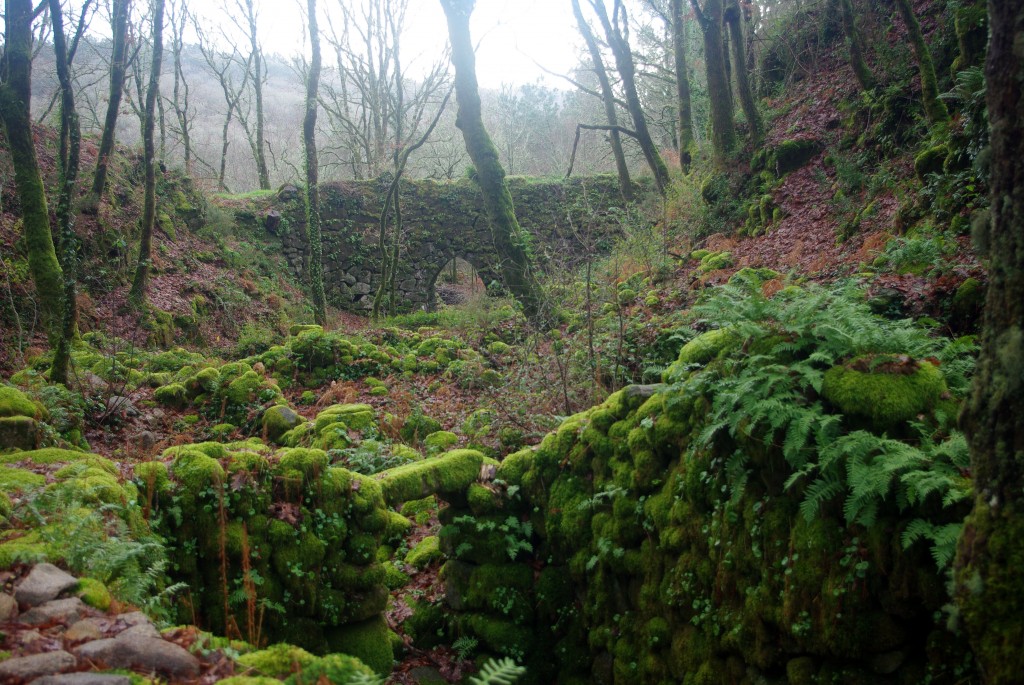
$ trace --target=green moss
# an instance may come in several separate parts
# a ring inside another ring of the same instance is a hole
[[[18,389],[10,386],[0,386],[0,418],[5,417],[26,417],[39,418],[40,411],[33,402]]]
[[[154,392],[154,399],[161,404],[175,408],[184,408],[188,403],[188,394],[186,388],[177,382],[157,388]]]
[[[934,407],[947,389],[941,371],[929,362],[911,362],[910,366],[901,362],[896,373],[887,372],[884,364],[873,370],[857,370],[847,365],[833,367],[825,374],[822,386],[822,395],[843,412],[870,420],[872,424],[884,429],[912,419]],[[851,363],[870,368],[871,364],[886,361],[882,359],[869,360],[862,358]]]
[[[699,268],[700,272],[707,272],[727,268],[732,266],[734,262],[731,253],[725,251],[720,252],[712,252],[705,255],[701,260]]]
[[[101,611],[106,611],[110,608],[112,601],[112,597],[105,584],[98,580],[90,578],[81,578],[73,593],[81,598],[84,603]]]
[[[383,471],[378,477],[386,502],[394,507],[403,502],[422,498],[432,494],[451,494],[460,493],[479,478],[480,469],[483,462],[483,456],[478,450],[452,450],[440,456]]]
[[[405,587],[411,578],[403,572],[393,562],[386,562],[383,564],[385,571],[384,583],[389,590],[396,590]]]
[[[415,411],[408,417],[400,430],[400,435],[403,441],[409,444],[418,444],[422,441],[426,444],[426,438],[442,429],[440,422],[419,411]]]
[[[348,429],[357,430],[365,430],[375,426],[374,409],[368,404],[337,404],[329,407],[318,414],[314,423],[314,430],[318,436],[327,427],[336,423],[343,423]]]
[[[823,149],[819,141],[812,139],[794,139],[781,142],[774,150],[769,160],[769,165],[779,177],[803,167]]]
[[[438,506],[436,498],[432,494],[431,496],[421,499],[407,501],[401,505],[401,511],[402,515],[415,520],[418,525],[425,525],[429,520],[432,514],[436,513]]]
[[[439,547],[439,538],[436,536],[428,536],[424,538],[406,555],[405,562],[414,567],[422,570],[432,563],[442,558],[442,554]]]
[[[499,479],[510,485],[521,485],[523,477],[528,470],[533,467],[534,452],[532,448],[524,448],[505,457],[498,469],[496,474]]]
[[[321,326],[314,324],[294,324],[289,329],[289,335],[296,337],[304,333],[310,332],[323,333],[323,329]]]
[[[284,448],[278,452],[278,461],[274,468],[274,474],[287,480],[295,480],[302,484],[308,484],[325,472],[329,464],[328,458],[324,450],[305,448]]]
[[[209,367],[201,370],[186,381],[185,386],[190,396],[194,397],[204,393],[214,393],[219,387],[221,378],[219,371],[215,368]]]
[[[247,371],[238,377],[229,384],[224,391],[224,396],[229,403],[236,406],[242,406],[250,404],[256,401],[258,394],[264,383],[264,378],[254,371]]]
[[[263,431],[267,439],[274,442],[279,442],[281,437],[304,421],[302,417],[286,405],[274,405],[265,411],[262,418]]]
[[[730,348],[737,344],[738,340],[736,334],[730,329],[714,329],[701,334],[684,345],[680,350],[677,360],[680,365],[705,364],[721,354],[725,350]]]
[[[267,677],[280,678],[286,677],[296,671],[304,670],[317,661],[317,657],[299,647],[283,643],[279,643],[262,650],[242,655],[237,659],[237,663],[246,669]]]
[[[233,676],[216,681],[219,685],[278,685],[282,682],[278,679],[264,676]]]
[[[11,494],[26,492],[42,488],[46,483],[46,477],[40,474],[17,468],[12,468],[5,466],[0,466],[0,490],[6,493]]]
[[[459,439],[455,434],[449,431],[440,430],[436,430],[427,435],[423,440],[424,445],[430,453],[434,453],[443,451],[457,444]]]
[[[174,479],[180,483],[192,494],[196,494],[210,486],[218,486],[224,482],[225,472],[220,463],[200,450],[194,447],[181,449],[177,452],[172,464],[171,469]]]
[[[387,624],[382,615],[358,623],[345,625],[332,630],[328,636],[329,643],[334,650],[356,657],[375,672],[383,674],[390,673],[393,666],[393,655],[391,649]]]
[[[944,161],[949,153],[949,150],[946,144],[940,144],[926,149],[917,155],[914,160],[914,166],[915,172],[919,179],[924,180],[928,174],[935,173],[941,173]]]

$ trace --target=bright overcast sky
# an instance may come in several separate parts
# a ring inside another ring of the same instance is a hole
[[[534,61],[557,73],[567,73],[576,63],[578,40],[569,0],[478,0],[472,17],[471,30],[474,42],[479,44],[477,55],[477,74],[482,87],[497,88],[504,83],[530,83],[542,77],[549,86],[565,87],[565,82],[545,75]],[[421,55],[420,62],[431,62],[443,47],[447,37],[447,25],[439,0],[411,0],[407,20],[408,43],[402,48],[405,59],[412,60]],[[259,0],[261,38],[266,50],[284,55],[294,55],[303,48],[302,18],[297,0]],[[320,0],[325,7],[332,1]]]

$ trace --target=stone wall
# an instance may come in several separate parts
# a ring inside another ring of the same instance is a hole
[[[467,179],[455,182],[403,181],[401,195],[404,231],[396,283],[399,309],[432,309],[435,301],[434,283],[443,266],[456,257],[471,263],[485,283],[501,282],[499,264],[477,186]],[[619,228],[623,205],[614,176],[602,176],[564,180],[508,179],[520,224],[534,236],[533,251],[541,268],[580,264],[587,254],[585,243],[592,244],[591,252],[607,252]],[[352,312],[369,310],[382,270],[378,247],[379,219],[387,181],[381,180],[333,183],[321,187],[325,283],[329,303]],[[288,185],[279,192],[277,205],[268,216],[266,229],[282,238],[284,253],[291,267],[301,276],[308,263],[305,212],[301,191]]]

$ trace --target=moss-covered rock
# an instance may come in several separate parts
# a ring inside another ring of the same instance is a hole
[[[411,549],[404,559],[406,563],[418,569],[423,569],[442,557],[439,545],[439,538],[436,536],[428,536],[424,538]]]
[[[277,643],[265,649],[241,655],[236,661],[240,666],[257,675],[274,678],[284,678],[297,671],[305,670],[317,661],[318,657],[299,647],[284,643]]]
[[[774,172],[779,177],[803,167],[821,151],[823,147],[819,140],[803,138],[783,141],[772,152],[768,163]]]
[[[11,386],[0,385],[0,418],[9,417],[23,417],[40,418],[40,412],[36,405],[22,392],[18,389]]]
[[[933,408],[947,390],[941,371],[929,362],[875,357],[857,359],[847,364],[834,367],[825,374],[822,386],[822,395],[844,413],[867,419],[882,430],[909,421]]]
[[[8,449],[31,450],[39,443],[39,424],[29,416],[10,416],[8,417],[0,417],[0,449]]]
[[[265,411],[262,418],[262,422],[264,434],[269,441],[280,443],[280,439],[283,435],[303,422],[303,418],[296,412],[286,405],[274,405]]]
[[[421,461],[381,472],[378,476],[385,500],[392,507],[407,501],[421,499],[433,494],[453,494],[462,492],[469,484],[478,479],[484,458],[483,454],[475,450],[462,449],[448,452],[440,456],[425,459]]]
[[[928,174],[939,173],[942,171],[944,161],[949,153],[948,147],[944,144],[932,146],[927,148],[917,155],[914,160],[914,166],[915,172],[919,179],[924,180]]]
[[[333,650],[353,656],[377,673],[386,674],[391,672],[394,662],[387,624],[382,615],[365,621],[340,627],[330,632],[328,639]]]
[[[98,580],[91,578],[81,578],[74,590],[74,594],[81,598],[84,603],[101,611],[106,611],[110,608],[113,599],[105,584]]]
[[[154,392],[154,399],[161,404],[171,407],[180,409],[188,406],[188,393],[185,387],[179,383],[173,383],[157,388]]]

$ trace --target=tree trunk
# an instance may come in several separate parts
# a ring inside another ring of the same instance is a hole
[[[637,141],[653,174],[656,186],[661,194],[666,194],[670,179],[668,170],[650,135],[637,90],[635,78],[635,66],[627,37],[623,33],[628,23],[624,5],[616,3],[615,7],[616,13],[614,26],[607,13],[602,0],[589,0],[594,9],[604,30],[608,44],[612,51],[621,80],[627,107],[633,122]]]
[[[309,272],[310,285],[312,293],[315,322],[323,327],[326,323],[326,308],[323,275],[321,228],[318,182],[318,159],[315,135],[318,109],[318,95],[321,70],[321,53],[318,26],[316,14],[316,0],[307,0],[308,21],[312,55],[306,86],[305,114],[303,124],[303,140],[305,152],[307,238],[310,249]]]
[[[74,98],[74,90],[70,72],[69,55],[64,31],[62,10],[60,0],[49,0],[55,57],[55,64],[61,95],[60,116],[61,122],[59,151],[60,189],[56,215],[59,233],[60,257],[64,283],[63,292],[63,319],[59,338],[51,366],[50,381],[67,385],[71,346],[77,333],[77,317],[76,286],[78,255],[78,238],[74,231],[74,219],[73,204],[79,168],[80,146],[80,126]],[[88,1],[82,9],[83,15],[87,10]]]
[[[530,236],[519,225],[505,180],[505,174],[492,141],[483,124],[475,67],[475,54],[468,24],[475,0],[440,0],[446,15],[451,45],[451,57],[455,70],[455,86],[458,100],[457,127],[462,131],[467,151],[476,169],[478,182],[491,227],[495,248],[501,261],[502,276],[506,286],[521,303],[528,319],[544,324],[551,316],[546,310],[541,290],[532,270],[529,249]]]
[[[973,651],[987,685],[1019,684],[1024,668],[1024,588],[1021,577],[1024,560],[1024,351],[1024,50],[1024,4],[1002,0],[989,0],[990,38],[986,69],[988,114],[991,125],[991,218],[982,235],[990,261],[981,346],[971,397],[961,419],[969,438],[976,502],[961,534],[955,566],[956,598]]]
[[[733,109],[729,83],[725,68],[725,56],[723,40],[723,19],[724,11],[722,0],[706,0],[702,10],[697,0],[690,0],[696,15],[703,36],[708,93],[710,103],[713,147],[716,163],[721,166],[735,145],[735,130],[733,122]]]
[[[100,145],[97,155],[97,163],[90,196],[85,205],[94,209],[102,199],[105,188],[110,156],[114,150],[117,120],[124,88],[127,65],[126,61],[127,29],[131,0],[114,0],[112,6],[112,26],[113,36],[108,101]]]
[[[0,87],[0,112],[13,162],[16,188],[20,206],[30,272],[35,284],[42,319],[52,345],[58,341],[63,308],[62,304],[63,282],[62,271],[57,258],[50,227],[46,198],[33,140],[30,115],[33,8],[30,0],[6,0],[6,39]]]
[[[152,251],[151,245],[156,213],[156,171],[157,163],[155,147],[155,122],[163,46],[162,40],[164,7],[164,0],[155,0],[154,5],[152,62],[146,96],[143,138],[145,172],[143,213],[141,220],[141,236],[138,263],[128,301],[139,308],[144,303]]]
[[[745,53],[745,38],[743,28],[743,17],[738,0],[731,0],[728,9],[725,13],[725,17],[730,33],[730,44],[732,50],[735,80],[741,105],[750,128],[750,138],[755,144],[759,142],[763,135],[763,125],[757,109],[752,89],[750,84]]]
[[[680,161],[680,166],[684,173],[688,173],[692,159],[692,154],[694,143],[690,89],[686,59],[685,26],[683,8],[683,0],[672,0],[671,8],[672,34],[677,97],[678,126],[678,141]]]
[[[606,118],[609,126],[618,126],[618,120],[614,92],[603,61],[598,44],[589,25],[584,18],[578,0],[572,0],[572,8],[581,34],[587,45],[601,89],[601,98],[604,106]],[[625,202],[633,201],[632,183],[624,153],[620,133],[616,130],[610,130],[609,136],[618,176],[620,192]]]
[[[254,100],[256,121],[255,130],[255,157],[260,187],[263,191],[271,188],[266,155],[265,128],[263,97],[263,66],[262,51],[258,41],[256,18],[256,12],[252,0],[245,0],[246,14],[248,23],[250,46],[252,51]]]
[[[911,43],[920,72],[922,89],[922,99],[927,119],[933,124],[950,120],[948,110],[938,96],[937,80],[931,55],[922,33],[920,26],[909,0],[896,0],[896,7],[907,28]]]
[[[862,39],[856,27],[855,16],[851,0],[839,0],[845,34],[847,39],[851,66],[858,83],[863,91],[868,92],[874,89],[875,83],[873,75],[865,60],[862,48]]]

